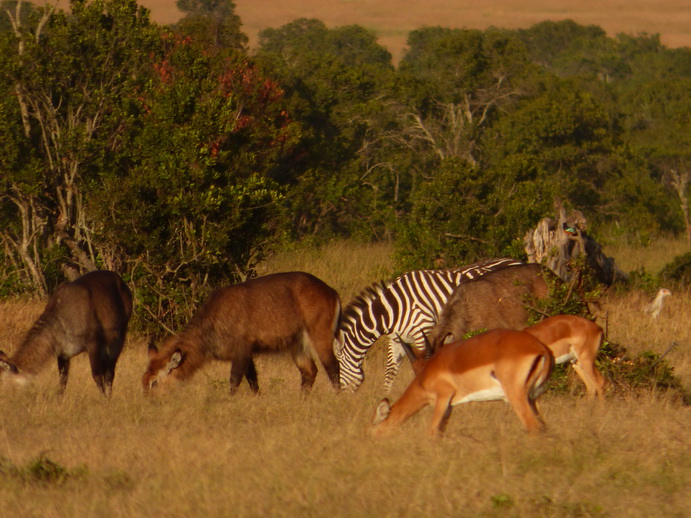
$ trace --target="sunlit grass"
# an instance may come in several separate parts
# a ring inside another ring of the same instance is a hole
[[[614,257],[619,268],[625,272],[630,272],[636,270],[642,269],[651,274],[656,274],[660,272],[664,266],[673,261],[674,258],[690,251],[691,249],[685,239],[681,238],[657,238],[648,243],[644,246],[634,246],[621,242],[613,242],[604,246],[604,251],[606,255]]]
[[[540,437],[524,433],[515,415],[505,403],[476,403],[455,408],[443,440],[431,440],[425,436],[431,409],[422,410],[390,438],[375,440],[368,433],[369,423],[381,393],[384,357],[380,348],[368,355],[365,366],[367,377],[358,394],[335,394],[322,371],[310,395],[301,395],[298,371],[288,358],[264,355],[256,360],[261,395],[254,397],[244,383],[235,397],[228,396],[229,364],[211,363],[187,383],[155,397],[143,397],[140,380],[147,360],[145,337],[132,333],[118,365],[112,399],[105,402],[91,379],[87,357],[75,357],[65,397],[57,397],[58,371],[53,363],[25,390],[6,383],[0,384],[0,499],[3,516],[32,517],[121,516],[498,516],[683,516],[689,511],[688,482],[691,478],[689,408],[663,392],[609,397],[602,406],[579,397],[546,394],[539,402],[549,430]],[[691,306],[688,290],[672,295],[656,322],[640,311],[649,296],[643,293],[609,294],[603,297],[601,323],[607,326],[609,337],[638,352],[649,348],[661,354],[675,339],[681,345],[668,353],[667,358],[688,387],[691,382],[691,337],[687,319]],[[374,280],[387,277],[391,248],[337,242],[318,250],[296,251],[270,258],[262,273],[300,269],[316,274],[341,290],[344,301]],[[42,308],[42,303],[17,300],[0,303],[0,329],[6,350],[12,350]],[[412,377],[406,364],[394,386],[394,400]]]
[[[270,257],[264,263],[259,266],[258,271],[260,275],[282,271],[304,270],[322,279],[336,289],[340,294],[344,304],[372,282],[390,277],[393,266],[391,258],[393,245],[387,242],[379,243],[360,243],[341,240],[337,240],[317,248],[311,247],[302,247]]]

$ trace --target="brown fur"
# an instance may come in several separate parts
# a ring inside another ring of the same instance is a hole
[[[528,431],[538,431],[545,427],[534,402],[543,391],[554,365],[553,355],[541,342],[531,335],[522,331],[496,329],[475,336],[467,340],[448,344],[437,351],[427,360],[421,358],[414,361],[415,378],[398,401],[391,407],[386,399],[378,407],[374,422],[376,434],[381,434],[399,426],[406,420],[429,403],[435,407],[429,430],[432,436],[442,432],[450,415],[453,405],[471,401],[483,401],[501,399],[507,399]],[[490,396],[472,398],[482,391],[495,391]],[[499,386],[504,393],[496,393]]]
[[[595,365],[596,356],[603,340],[604,331],[599,325],[585,318],[574,315],[558,315],[545,320],[524,330],[537,338],[551,349],[558,363],[570,361],[574,369],[586,386],[589,397],[603,397],[605,381]]]
[[[37,374],[53,356],[57,358],[61,393],[65,390],[68,379],[70,360],[74,356],[85,351],[89,354],[93,377],[99,389],[108,397],[111,393],[116,363],[124,344],[127,327],[132,311],[132,294],[128,287],[116,273],[100,270],[88,273],[71,282],[61,284],[49,300],[45,309],[12,356],[0,354],[0,368],[21,379]]]
[[[446,342],[461,340],[466,333],[483,329],[503,328],[521,330],[528,324],[529,313],[524,306],[527,300],[538,300],[549,296],[549,287],[544,277],[556,278],[551,271],[537,264],[525,264],[490,272],[476,279],[460,283],[442,310],[438,323],[430,330],[429,341],[434,351]]]
[[[232,361],[230,377],[230,393],[234,393],[244,376],[254,392],[258,392],[256,369],[252,358],[256,352],[289,351],[302,375],[303,389],[311,388],[317,373],[317,368],[310,353],[310,347],[321,361],[334,387],[339,388],[339,367],[333,349],[336,329],[340,321],[341,307],[338,293],[318,278],[302,271],[268,275],[216,290],[195,314],[182,332],[165,340],[159,351],[154,347],[150,348],[150,363],[142,380],[145,392],[160,380],[176,379],[181,381],[188,378],[208,360]]]

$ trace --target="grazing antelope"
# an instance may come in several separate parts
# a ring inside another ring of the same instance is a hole
[[[545,427],[534,402],[541,394],[554,366],[554,358],[549,349],[533,336],[523,331],[496,329],[475,336],[467,340],[454,342],[439,349],[428,359],[416,359],[413,364],[416,376],[398,401],[392,407],[386,398],[377,407],[373,424],[375,434],[382,434],[398,426],[426,405],[434,405],[434,411],[429,430],[432,435],[437,435],[444,430],[453,406],[467,402],[480,401],[507,400],[528,431],[538,431]],[[412,358],[412,349],[408,354]]]
[[[437,324],[430,329],[428,339],[433,351],[445,343],[460,340],[468,333],[472,331],[501,328],[521,330],[528,324],[529,314],[525,306],[527,301],[547,298],[549,294],[548,280],[555,280],[556,276],[548,269],[536,264],[521,264],[511,267],[489,272],[480,277],[459,284],[442,310]]]
[[[132,293],[120,277],[115,272],[99,270],[88,273],[71,282],[61,283],[49,300],[45,309],[29,331],[18,349],[10,357],[0,351],[0,375],[2,371],[19,383],[24,384],[41,370],[51,357],[57,357],[59,376],[59,392],[63,393],[67,384],[71,357],[86,351],[89,356],[93,378],[101,392],[107,396],[111,395],[116,363],[124,344],[128,324],[132,311]]]
[[[318,278],[303,272],[288,272],[268,275],[216,290],[193,316],[183,331],[166,339],[159,351],[153,344],[149,349],[150,362],[142,380],[145,392],[158,383],[173,380],[181,381],[188,378],[208,360],[232,361],[230,376],[230,394],[235,393],[243,377],[247,379],[252,392],[257,393],[259,389],[253,356],[255,352],[289,351],[301,373],[303,389],[309,389],[313,384],[318,371],[310,351],[315,353],[322,363],[333,386],[339,388],[339,365],[334,353],[333,346],[341,314],[341,305],[338,293]]]
[[[584,383],[590,398],[597,394],[601,399],[604,394],[604,379],[595,365],[595,360],[604,335],[603,329],[593,321],[574,315],[560,315],[548,318],[533,326],[525,328],[524,331],[532,335],[549,347],[554,355],[557,365],[570,361],[575,371]]]

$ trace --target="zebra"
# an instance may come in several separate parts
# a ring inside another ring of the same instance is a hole
[[[399,370],[404,353],[401,341],[413,343],[420,349],[424,348],[425,334],[436,322],[438,315],[458,284],[465,280],[472,279],[489,272],[524,263],[510,258],[497,258],[486,260],[461,268],[438,270],[417,270],[403,274],[391,281],[375,283],[356,296],[344,309],[337,339],[334,346],[340,365],[340,389],[355,392],[364,380],[363,362],[365,355],[373,343],[382,335],[389,336],[384,384],[384,390],[388,393]]]

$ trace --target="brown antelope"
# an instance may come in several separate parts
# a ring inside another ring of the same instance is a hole
[[[59,376],[59,392],[63,393],[67,384],[71,357],[86,351],[90,360],[92,375],[98,387],[105,396],[111,395],[116,363],[124,344],[128,324],[132,311],[132,292],[116,273],[109,271],[93,271],[82,276],[74,281],[61,284],[49,300],[45,309],[29,331],[21,344],[10,357],[0,351],[0,374],[4,370],[7,375],[22,385],[41,370],[51,357],[57,357]]]
[[[374,432],[378,435],[397,427],[427,404],[435,406],[429,430],[433,436],[444,431],[453,406],[464,403],[478,401],[507,400],[528,431],[538,431],[545,427],[537,409],[535,401],[541,394],[554,366],[553,354],[537,339],[524,331],[496,329],[475,336],[467,340],[448,344],[436,351],[429,359],[421,358],[414,360],[413,367],[417,375],[398,401],[392,407],[387,398],[381,402],[376,411],[374,421]],[[408,355],[412,358],[412,350],[408,347]]]
[[[605,381],[595,366],[595,360],[603,339],[603,330],[599,325],[585,318],[574,315],[558,315],[544,320],[536,325],[523,329],[529,333],[549,347],[554,355],[557,365],[570,361],[575,371],[585,384],[589,397],[596,395],[602,399]]]
[[[537,264],[521,264],[487,273],[480,277],[460,283],[441,311],[437,324],[431,328],[428,338],[433,351],[445,343],[460,340],[469,332],[474,331],[501,328],[521,330],[528,324],[529,314],[525,306],[526,302],[546,298],[549,294],[548,280],[553,281],[557,277],[549,270]]]
[[[253,354],[258,352],[289,351],[301,373],[303,389],[310,389],[318,372],[311,351],[319,358],[334,388],[339,388],[339,367],[333,348],[341,313],[339,293],[317,278],[305,272],[288,272],[268,275],[216,290],[193,316],[183,331],[166,339],[159,351],[153,344],[149,349],[150,362],[142,380],[145,392],[158,383],[173,380],[181,381],[188,378],[208,360],[232,361],[230,376],[230,394],[235,393],[243,377],[247,380],[254,394],[259,390]]]

